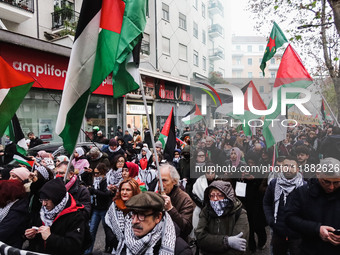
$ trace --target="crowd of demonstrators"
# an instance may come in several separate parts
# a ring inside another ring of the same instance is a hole
[[[93,146],[87,154],[82,147],[75,148],[73,161],[63,154],[56,158],[44,151],[39,151],[32,168],[22,166],[6,170],[2,176],[4,180],[0,180],[0,240],[18,248],[22,247],[25,238],[29,241],[28,250],[53,254],[89,254],[97,252],[94,248],[98,228],[101,221],[105,231],[105,252],[116,254],[191,254],[196,249],[196,254],[243,254],[265,248],[267,239],[271,239],[271,250],[272,254],[340,254],[340,235],[333,231],[340,229],[339,217],[336,217],[339,207],[340,178],[339,173],[316,174],[312,171],[319,163],[327,169],[340,168],[338,139],[340,128],[326,124],[322,127],[303,125],[287,128],[287,138],[268,149],[260,128],[256,129],[256,135],[247,136],[240,130],[223,126],[210,130],[198,125],[186,128],[183,133],[183,143],[177,143],[173,155],[165,155],[162,144],[155,133],[155,148],[152,148],[150,131],[146,128],[143,137],[138,129],[128,128],[123,136],[123,130],[118,126],[115,138],[110,139],[101,149]],[[14,226],[10,230],[13,238],[8,239],[4,231],[10,225]],[[274,165],[276,171],[257,174]],[[218,172],[218,166],[235,170]],[[242,171],[246,168],[261,170],[257,172]],[[269,238],[266,231],[267,224],[272,230]],[[97,141],[101,136],[99,127],[96,133]],[[12,221],[20,217],[20,221],[12,225]],[[156,161],[156,154],[160,168],[158,172]],[[181,137],[177,129],[176,136]],[[198,169],[200,174],[193,173]]]

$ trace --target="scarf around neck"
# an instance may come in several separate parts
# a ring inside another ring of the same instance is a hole
[[[303,179],[301,173],[297,173],[297,174],[294,178],[290,179],[284,178],[286,177],[282,174],[284,173],[279,173],[275,187],[274,196],[274,201],[275,205],[274,210],[274,220],[276,224],[276,222],[280,199],[280,198],[283,193],[284,205],[286,204],[286,200],[289,194],[294,190],[299,187],[303,185]]]
[[[14,204],[14,203],[18,201],[18,199],[16,199],[16,200],[9,203],[4,207],[2,208],[0,208],[0,223],[1,223],[3,219],[7,216],[10,210],[10,209]]]
[[[115,202],[113,202],[109,208],[105,216],[105,222],[109,227],[112,231],[116,237],[118,241],[118,244],[116,249],[113,248],[111,255],[112,254],[121,254],[122,250],[124,246],[124,242],[125,236],[124,238],[125,218],[124,213],[118,208]]]
[[[116,170],[111,169],[106,175],[107,183],[107,185],[113,184],[111,185],[118,185],[122,179],[122,168],[120,168]]]
[[[69,193],[67,192],[65,196],[59,204],[54,207],[51,211],[48,211],[45,206],[42,206],[40,211],[40,215],[41,219],[45,226],[46,226],[50,227],[53,223],[53,222],[58,215],[58,214],[64,210],[69,198]]]
[[[147,234],[141,238],[136,237],[132,229],[132,219],[127,217],[125,225],[125,230],[124,237],[125,235],[126,255],[139,254],[152,255],[154,254],[153,250],[158,241],[161,239],[161,245],[158,255],[174,255],[176,237],[175,228],[172,220],[169,214],[166,211],[163,219]]]

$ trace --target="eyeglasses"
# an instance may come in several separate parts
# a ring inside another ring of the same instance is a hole
[[[46,202],[50,199],[39,199],[40,204],[41,203]]]
[[[66,173],[63,171],[56,171],[56,174],[59,174],[62,175]]]
[[[202,154],[198,154],[200,155],[197,155],[197,157],[205,157],[204,153],[202,156]]]
[[[222,194],[217,194],[213,193],[209,195],[209,198],[212,199],[216,198],[221,199],[225,198],[224,197],[224,195]]]
[[[117,163],[125,163],[125,160],[118,160]]]
[[[99,175],[101,173],[97,172],[94,172],[94,175]]]
[[[131,211],[130,217],[133,219],[137,216],[137,219],[140,221],[144,221],[146,217],[147,217],[151,216],[155,214],[154,212],[149,214],[145,214],[141,212]]]

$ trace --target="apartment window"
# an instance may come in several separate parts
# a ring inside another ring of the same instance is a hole
[[[206,8],[204,3],[202,3],[202,17],[205,18],[206,14],[205,15],[206,11]]]
[[[170,39],[165,37],[162,37],[162,50],[163,54],[170,55]]]
[[[248,65],[250,65],[251,67],[252,63],[252,58],[248,58]]]
[[[164,3],[162,3],[162,16],[163,14],[162,18],[167,21],[169,21],[169,6]]]
[[[236,59],[236,64],[239,65],[241,64],[241,59],[242,58],[238,57]]]
[[[262,93],[264,92],[264,86],[260,86],[259,88],[259,92]]]
[[[275,78],[276,74],[276,72],[271,72],[271,78]]]
[[[202,60],[203,66],[203,70],[206,70],[206,63],[207,65],[206,61],[206,57],[203,57]]]
[[[194,4],[193,5],[196,10],[198,9],[198,0],[194,0]]]
[[[179,59],[186,61],[187,61],[187,46],[182,44],[179,44]]]
[[[186,16],[184,14],[180,13],[179,14],[179,27],[185,30],[187,29],[186,18]]]
[[[199,56],[197,51],[194,51],[193,56],[193,64],[196,66],[200,65],[199,64]]]
[[[263,52],[264,50],[264,46],[263,45],[259,45],[259,52]]]
[[[272,58],[271,60],[271,64],[275,64],[275,58]]]
[[[247,51],[250,52],[252,52],[252,45],[248,45],[247,47]]]
[[[206,34],[205,30],[202,30],[202,43],[205,44],[206,44]]]
[[[253,73],[252,72],[248,72],[248,78],[252,78],[253,77]]]
[[[150,35],[146,33],[145,34],[144,32],[143,37],[141,45],[141,50],[142,54],[150,55]]]
[[[198,38],[198,25],[195,21],[193,24],[193,36],[197,38]]]
[[[241,46],[240,45],[236,45],[236,50],[241,50]]]

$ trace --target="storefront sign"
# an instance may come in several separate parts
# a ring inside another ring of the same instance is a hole
[[[127,114],[146,114],[145,108],[144,105],[127,104]],[[148,113],[150,114],[152,113],[151,106],[147,105]]]
[[[193,95],[189,93],[188,89],[183,85],[179,84],[173,85],[169,85],[164,82],[164,80],[160,80],[158,89],[158,93],[156,94],[157,98],[163,99],[180,101],[191,102],[193,101]]]
[[[63,90],[66,76],[69,58],[54,54],[27,48],[5,43],[0,43],[0,54],[5,60],[9,64],[15,69],[25,74],[35,78],[37,80],[32,87],[59,90]],[[109,95],[113,96],[112,81],[112,77],[110,74],[97,89],[93,94]]]

